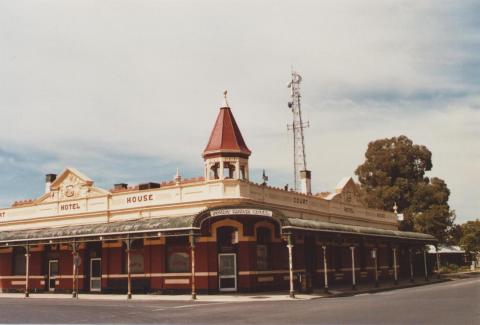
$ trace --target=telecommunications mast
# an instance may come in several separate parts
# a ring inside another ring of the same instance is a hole
[[[293,131],[294,149],[294,191],[300,191],[305,194],[311,194],[311,172],[307,170],[303,129],[309,127],[309,122],[303,122],[302,118],[300,102],[301,95],[300,94],[300,82],[302,81],[302,77],[294,71],[292,71],[292,78],[287,87],[291,89],[291,101],[288,102],[288,107],[291,108],[293,115],[293,123],[288,125],[287,124],[287,129]]]

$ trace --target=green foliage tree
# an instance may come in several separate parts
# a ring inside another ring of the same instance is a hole
[[[398,212],[404,214],[404,220],[399,227],[404,230],[414,230],[428,233],[434,235],[442,242],[446,241],[448,230],[452,227],[455,216],[454,212],[450,210],[448,203],[450,192],[445,182],[437,177],[430,179],[424,175],[432,169],[431,153],[426,146],[414,144],[407,136],[402,136],[376,140],[369,143],[365,156],[365,162],[358,167],[355,172],[359,179],[364,195],[364,199],[368,206],[375,208],[391,211],[394,204],[398,206]]]
[[[426,180],[418,183],[412,197],[409,207],[404,210],[405,221],[413,223],[413,229],[420,232],[432,234],[442,243],[447,242],[448,236],[454,224],[455,214],[449,207],[448,202],[450,192],[445,182],[438,178],[434,177],[428,181]]]
[[[474,221],[469,221],[461,225],[461,237],[459,243],[465,250],[466,252],[470,252],[479,253],[480,251],[480,220],[478,219]]]

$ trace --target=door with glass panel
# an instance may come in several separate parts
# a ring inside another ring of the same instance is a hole
[[[101,290],[101,274],[102,276],[101,267],[101,258],[91,258],[90,263],[90,291],[95,292],[100,292]]]
[[[237,282],[236,259],[236,253],[222,253],[218,255],[218,267],[219,273],[218,271],[219,281],[219,291],[225,292],[232,291],[237,291]]]
[[[58,273],[58,260],[49,260],[48,288],[49,291],[53,291],[55,290],[55,286]]]

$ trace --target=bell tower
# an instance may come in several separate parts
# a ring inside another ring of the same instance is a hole
[[[224,103],[221,107],[207,145],[203,152],[205,167],[204,173],[206,181],[229,179],[234,179],[249,180],[248,158],[251,152],[246,145],[244,140],[228,104],[227,97],[227,90],[224,93]]]

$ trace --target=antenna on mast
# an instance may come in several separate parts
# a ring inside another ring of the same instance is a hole
[[[288,102],[288,107],[292,110],[293,116],[293,123],[287,125],[287,129],[293,131],[294,143],[294,191],[300,191],[305,194],[311,194],[311,172],[307,169],[303,129],[309,127],[309,122],[303,122],[302,118],[300,100],[301,97],[300,92],[300,84],[303,78],[296,72],[292,69],[292,78],[287,86],[291,91],[291,101]]]

